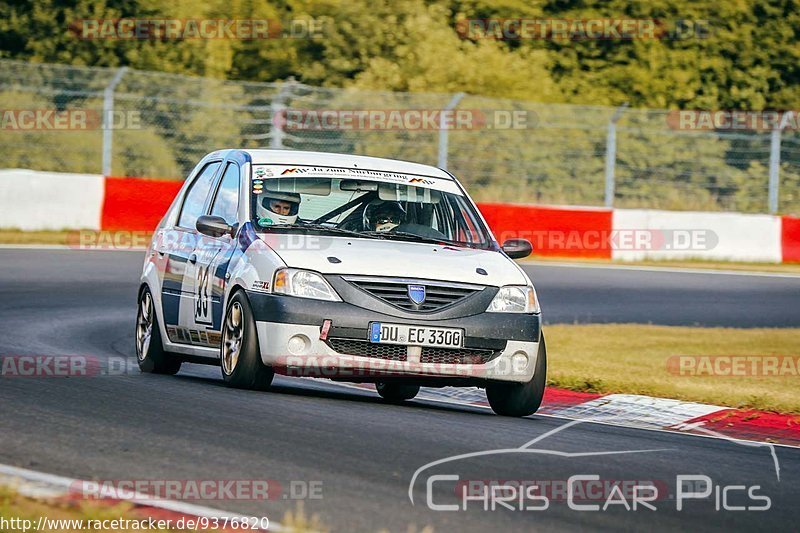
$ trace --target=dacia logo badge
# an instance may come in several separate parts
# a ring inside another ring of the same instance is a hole
[[[414,304],[419,305],[424,302],[426,297],[426,293],[425,286],[417,285],[408,285],[408,294],[409,298]]]

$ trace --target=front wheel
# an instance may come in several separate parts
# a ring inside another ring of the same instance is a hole
[[[546,347],[543,334],[539,345],[536,366],[533,377],[528,383],[501,383],[495,382],[487,385],[486,390],[487,399],[493,411],[497,414],[503,416],[521,417],[535,413],[541,405],[546,383]]]
[[[269,388],[274,376],[273,370],[262,363],[254,318],[248,299],[243,291],[237,291],[229,303],[222,329],[222,338],[220,358],[223,379],[227,385],[236,388],[259,390],[265,390]]]
[[[145,287],[141,292],[139,300],[135,335],[137,360],[140,370],[145,373],[153,373],[173,375],[180,370],[182,361],[174,355],[164,350],[159,326],[152,296],[149,288]]]
[[[412,399],[419,393],[420,387],[417,385],[411,385],[380,382],[376,384],[376,389],[379,395],[384,399],[393,403],[397,403]]]

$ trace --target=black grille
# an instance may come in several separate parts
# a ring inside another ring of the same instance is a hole
[[[379,344],[362,340],[335,338],[330,338],[327,342],[332,349],[340,354],[397,361],[407,361],[407,346],[403,345]],[[484,364],[496,358],[502,352],[498,350],[489,350],[462,348],[421,347],[420,363],[451,364]]]
[[[348,279],[348,281],[375,297],[404,310],[417,311],[433,311],[456,303],[481,290],[483,287],[451,284],[443,285],[432,282],[425,282],[359,279]],[[425,287],[426,294],[425,301],[418,305],[411,301],[408,294],[408,285],[420,285]]]
[[[380,344],[376,344],[361,340],[334,338],[328,340],[329,345],[335,351],[341,354],[398,361],[406,361],[407,357],[407,351],[406,346],[400,345]]]
[[[496,358],[501,351],[459,348],[453,349],[449,348],[427,347],[422,347],[422,351],[420,359],[422,363],[451,364],[484,364]]]

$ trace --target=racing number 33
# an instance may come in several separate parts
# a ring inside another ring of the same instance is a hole
[[[208,290],[210,265],[207,265],[198,267],[197,272],[195,299],[195,321],[199,323],[208,323],[209,309],[209,297]]]

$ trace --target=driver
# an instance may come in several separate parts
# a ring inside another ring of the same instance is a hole
[[[298,211],[301,198],[299,194],[283,192],[266,191],[261,197],[257,206],[258,221],[260,225],[267,226],[277,224],[295,224],[298,217]]]
[[[370,230],[381,232],[387,232],[391,231],[404,222],[406,218],[406,211],[399,202],[382,202],[374,203],[368,205],[364,212],[364,227]]]

